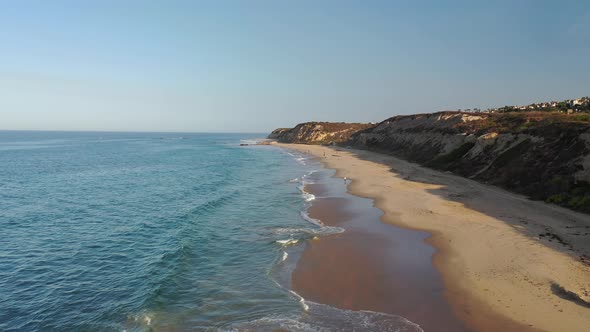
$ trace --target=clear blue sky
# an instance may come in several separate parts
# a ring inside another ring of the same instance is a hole
[[[590,95],[590,1],[359,1],[104,1],[0,1],[0,129],[266,132],[276,128],[312,120],[341,121],[379,121],[393,115],[472,107],[482,108]]]

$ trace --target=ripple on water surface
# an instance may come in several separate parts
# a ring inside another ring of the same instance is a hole
[[[298,189],[304,177],[319,166],[301,155],[291,155],[275,147],[239,147],[239,139],[252,139],[258,135],[192,134],[0,132],[0,164],[4,165],[0,177],[0,226],[3,232],[0,250],[0,330],[78,330],[219,329],[272,330],[278,328],[297,330],[335,330],[345,325],[372,329],[414,331],[416,326],[400,317],[376,313],[344,311],[305,301],[308,310],[303,310],[302,299],[289,292],[283,278],[296,261],[300,245],[286,246],[288,241],[299,242],[312,237],[338,233],[344,229],[324,227],[301,214],[312,197]]]

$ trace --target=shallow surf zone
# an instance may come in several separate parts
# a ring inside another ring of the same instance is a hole
[[[295,161],[301,165],[308,165],[308,161],[312,158],[309,156],[294,152],[287,152],[288,155],[292,156]]]
[[[308,301],[294,291],[290,289],[292,273],[305,247],[305,241],[298,243],[283,244],[283,254],[278,260],[269,273],[269,277],[275,282],[278,287],[291,296],[292,299],[300,304],[301,311],[297,314],[273,315],[242,323],[234,324],[227,328],[219,331],[302,331],[375,331],[418,332],[423,331],[420,326],[400,316],[370,311],[356,311],[340,309],[331,306]]]
[[[424,331],[417,325],[402,317],[382,313],[367,311],[355,311],[338,309],[330,306],[315,303],[307,301],[308,309],[302,312],[301,315],[292,317],[282,317],[278,316],[262,318],[257,320],[233,326],[229,331],[275,331],[279,330],[296,331],[367,331],[415,332]]]
[[[291,289],[292,274],[305,248],[307,241],[324,236],[335,236],[346,231],[343,227],[325,226],[321,220],[310,217],[308,211],[316,197],[305,191],[305,185],[315,183],[311,176],[317,179],[330,175],[314,170],[299,178],[291,179],[289,183],[297,183],[303,199],[305,203],[304,208],[300,213],[301,218],[309,223],[311,227],[295,228],[279,228],[272,230],[275,235],[282,238],[274,242],[282,248],[282,254],[269,272],[269,277],[276,285],[300,304],[301,311],[296,314],[274,315],[246,322],[234,324],[222,331],[333,331],[391,331],[406,332],[423,331],[420,326],[400,316],[370,311],[357,311],[340,309],[327,305],[308,301]],[[307,160],[306,166],[314,163],[307,158],[297,154],[289,153],[296,161]],[[317,168],[322,167],[317,163]]]
[[[291,183],[298,183],[297,188],[300,192],[301,196],[305,203],[304,208],[299,212],[302,219],[310,223],[313,227],[293,228],[278,228],[272,231],[275,234],[281,236],[288,236],[284,239],[276,240],[275,242],[284,246],[288,246],[296,244],[308,239],[342,233],[346,230],[340,227],[326,226],[320,220],[310,217],[308,211],[316,197],[316,196],[306,191],[304,186],[315,183],[309,177],[319,171],[315,170],[311,170],[299,178],[295,178],[288,181]],[[309,159],[296,154],[289,153],[296,161]],[[315,166],[320,167],[320,165],[316,165]]]

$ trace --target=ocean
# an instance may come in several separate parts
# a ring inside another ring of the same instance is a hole
[[[307,301],[289,289],[290,275],[307,239],[339,233],[345,229],[323,226],[321,222],[307,217],[306,210],[315,198],[302,190],[311,173],[317,181],[334,174],[307,156],[272,146],[239,146],[243,142],[250,143],[264,134],[211,134],[2,131],[0,140],[0,331],[216,331],[247,330],[258,331],[282,329],[307,331],[362,330],[419,331],[417,326],[401,317],[371,312],[342,310]]]

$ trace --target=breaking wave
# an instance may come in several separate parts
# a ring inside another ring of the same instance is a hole
[[[297,316],[272,316],[233,325],[227,331],[274,331],[281,330],[306,332],[307,331],[374,331],[399,332],[418,332],[423,331],[420,326],[402,317],[388,314],[369,311],[356,311],[339,309],[326,305],[305,301],[307,309]]]
[[[342,233],[346,230],[340,227],[326,226],[319,220],[311,217],[307,211],[315,197],[313,194],[305,192],[304,185],[311,183],[308,178],[311,172],[299,178],[291,179],[291,183],[302,183],[298,187],[305,202],[305,208],[300,212],[301,218],[309,222],[311,227],[291,228],[277,228],[272,231],[276,236],[286,238],[274,241],[282,246],[282,256],[277,259],[277,263],[271,271],[270,277],[278,286],[300,303],[302,309],[300,313],[289,315],[273,315],[245,322],[237,323],[230,326],[224,331],[275,331],[279,330],[296,331],[383,331],[414,332],[423,331],[418,325],[402,317],[393,315],[369,311],[356,311],[339,309],[326,305],[307,301],[301,296],[290,289],[291,275],[304,248],[298,245],[308,239]],[[293,155],[297,160],[301,160],[297,156]]]
[[[283,246],[287,246],[295,244],[299,242],[299,239],[288,239],[284,240],[280,240],[274,241],[277,243],[282,245]]]

